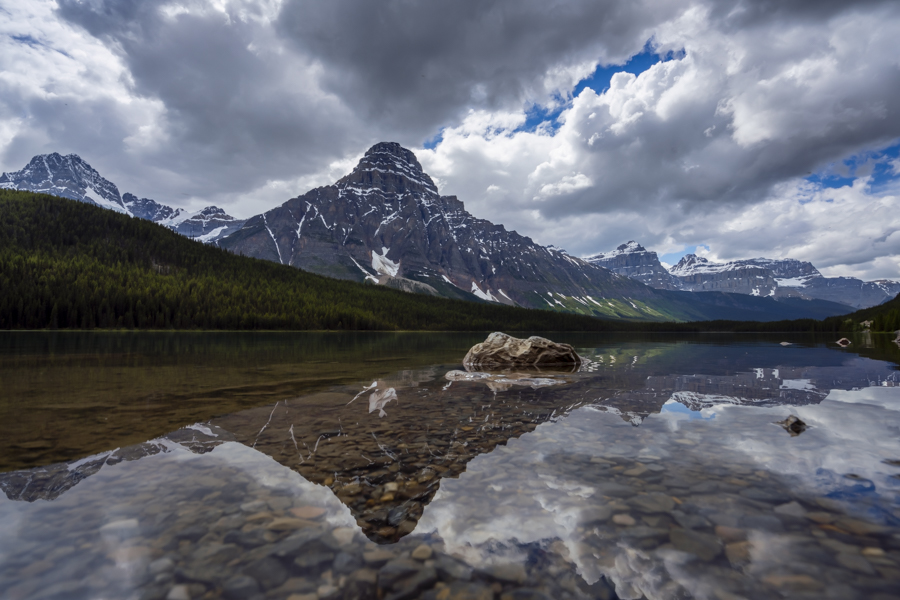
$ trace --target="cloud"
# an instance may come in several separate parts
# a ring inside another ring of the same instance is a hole
[[[661,2],[496,0],[445,3],[279,0],[37,0],[8,5],[0,15],[0,170],[16,170],[39,151],[76,152],[125,190],[192,209],[215,203],[246,217],[341,176],[372,142],[391,139],[413,148],[444,193],[457,194],[475,214],[578,253],[609,249],[632,237],[661,253],[707,242],[722,257],[787,252],[825,267],[897,276],[892,219],[848,228],[869,241],[828,246],[804,241],[831,219],[844,222],[837,207],[856,216],[897,196],[896,154],[875,166],[847,170],[852,195],[816,210],[795,207],[785,194],[792,189],[795,203],[807,177],[817,173],[839,174],[849,156],[867,156],[900,141],[900,70],[895,41],[900,35],[900,8],[894,2],[762,2],[671,0]],[[589,78],[640,53],[649,41],[653,51],[674,57],[637,74],[617,73],[608,82]],[[755,218],[763,208],[806,221],[773,226]],[[752,223],[763,228],[716,237],[720,223]],[[416,148],[441,134],[433,149]],[[587,77],[597,89],[575,87]],[[534,126],[536,114],[555,120]]]
[[[602,94],[586,88],[560,116],[562,124],[555,133],[541,136],[515,130],[483,142],[465,126],[444,129],[442,143],[422,158],[426,168],[434,168],[454,193],[464,198],[479,198],[477,191],[491,185],[505,192],[502,205],[489,198],[469,204],[469,209],[495,220],[506,214],[506,222],[545,243],[558,243],[579,254],[608,249],[632,237],[661,252],[721,239],[715,250],[733,258],[788,253],[844,274],[869,272],[898,277],[900,265],[883,254],[897,252],[891,244],[895,218],[873,219],[871,211],[897,200],[864,188],[869,181],[859,169],[853,193],[839,202],[802,205],[808,191],[799,193],[806,176],[853,155],[883,148],[900,139],[900,71],[895,55],[888,50],[900,31],[897,10],[876,6],[867,12],[854,6],[835,18],[765,24],[755,18],[752,29],[735,29],[732,16],[722,17],[700,5],[654,31],[659,52],[684,48],[683,58],[655,64],[642,74],[616,73]],[[836,223],[841,223],[845,239],[838,244],[803,242],[821,231],[823,241]],[[566,184],[580,173],[589,174],[592,185],[575,188]],[[745,235],[735,235],[736,224],[756,223]],[[795,191],[786,199],[785,186]],[[543,190],[562,191],[548,196]],[[765,220],[754,216],[766,211]]]
[[[437,124],[454,124],[469,110],[517,110],[526,102],[548,103],[555,95],[570,88],[593,71],[598,62],[622,62],[640,51],[648,37],[646,31],[667,15],[675,15],[680,8],[676,0],[630,2],[577,0],[553,5],[539,0],[496,1],[468,0],[440,3],[393,0],[372,3],[353,0],[333,0],[324,5],[313,0],[286,2],[278,20],[278,29],[303,52],[316,57],[324,66],[322,84],[366,117],[402,131],[417,131],[421,137],[434,134]]]

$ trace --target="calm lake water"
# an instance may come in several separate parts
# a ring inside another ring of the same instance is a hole
[[[849,348],[838,347],[830,336],[543,334],[573,344],[586,361],[578,372],[465,373],[460,360],[486,334],[0,333],[0,597],[14,599],[439,599],[693,598],[722,600],[783,598],[900,599],[900,349],[891,336],[857,336]]]

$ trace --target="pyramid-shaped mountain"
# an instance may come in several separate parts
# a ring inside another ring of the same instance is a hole
[[[471,215],[455,196],[442,196],[413,153],[396,143],[379,143],[368,150],[353,171],[332,185],[316,188],[246,222],[242,229],[219,241],[220,246],[236,253],[273,261],[329,276],[392,286],[405,290],[451,297],[483,300],[526,307],[547,308],[613,317],[658,318],[664,316],[655,308],[662,298],[656,290],[550,247],[539,246],[529,238]]]

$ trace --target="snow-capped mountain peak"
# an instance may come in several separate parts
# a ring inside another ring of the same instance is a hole
[[[647,252],[645,248],[635,241],[631,240],[626,243],[622,244],[612,251],[598,253],[584,257],[584,260],[589,262],[599,260],[609,259],[626,254],[631,254]]]
[[[656,252],[648,251],[636,241],[630,240],[611,251],[598,253],[584,258],[587,263],[609,269],[616,273],[644,283],[658,289],[679,290],[680,286],[678,280],[670,275],[660,262]]]
[[[423,170],[415,155],[409,150],[394,142],[382,142],[371,147],[350,174],[337,181],[335,186],[341,189],[350,189],[357,192],[364,191],[371,193],[374,188],[386,194],[423,193],[437,195],[439,190],[431,178]]]
[[[731,263],[723,264],[710,262],[708,259],[692,254],[686,254],[669,272],[677,276],[687,276],[699,273],[704,273],[719,272],[729,269]]]
[[[21,171],[0,174],[0,188],[25,190],[50,194],[84,202],[89,202],[119,212],[130,214],[124,205],[118,189],[113,183],[105,179],[85,161],[75,154],[63,155],[55,153],[36,155]]]
[[[44,193],[92,204],[134,217],[156,222],[184,235],[209,243],[214,242],[239,228],[244,222],[228,215],[220,208],[211,206],[193,213],[180,208],[172,208],[149,198],[140,198],[130,193],[120,194],[116,185],[104,178],[77,154],[61,155],[57,153],[35,155],[23,170],[0,174],[0,188]]]
[[[846,305],[849,310],[876,305],[894,297],[900,292],[900,283],[887,280],[868,282],[846,277],[825,278],[810,262],[789,258],[781,259],[755,258],[737,260],[721,263],[693,254],[686,254],[669,272],[677,287],[672,288],[670,282],[658,275],[648,259],[638,259],[643,249],[638,245],[629,243],[621,246],[614,251],[600,254],[587,258],[593,263],[661,289],[678,289],[697,292],[724,292],[772,297],[823,300]]]

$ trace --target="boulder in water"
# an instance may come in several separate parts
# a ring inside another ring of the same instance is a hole
[[[477,344],[470,349],[462,362],[467,369],[475,368],[482,369],[520,367],[576,367],[581,365],[582,360],[571,345],[557,343],[542,337],[534,336],[524,339],[516,338],[500,332],[493,332],[484,342]]]

